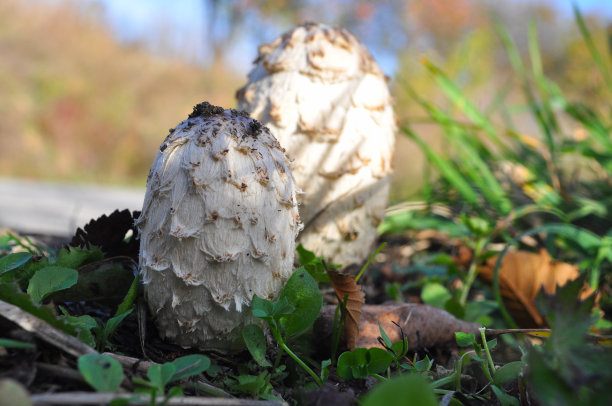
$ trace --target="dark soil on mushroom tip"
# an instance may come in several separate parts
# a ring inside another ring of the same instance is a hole
[[[188,118],[202,117],[205,118],[217,115],[223,114],[225,110],[221,107],[213,105],[205,101],[198,104],[193,108],[193,113],[189,114]]]

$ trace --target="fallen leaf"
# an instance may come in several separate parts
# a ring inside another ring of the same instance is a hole
[[[341,273],[334,269],[328,269],[328,274],[330,278],[330,282],[337,296],[339,303],[343,303],[346,296],[346,314],[344,317],[343,329],[341,339],[348,349],[352,350],[355,346],[355,342],[358,335],[361,315],[361,309],[365,302],[365,294],[355,280],[353,275]]]
[[[69,245],[73,247],[78,247],[85,248],[91,245],[100,247],[106,257],[123,256],[128,256],[137,261],[139,249],[138,231],[134,223],[141,213],[137,211],[131,212],[127,209],[122,211],[116,210],[109,215],[103,215],[96,219],[93,219],[82,228],[78,228]],[[126,242],[126,236],[131,230],[131,238]]]
[[[361,308],[361,317],[359,329],[354,348],[361,348],[382,347],[378,340],[380,335],[379,323],[393,343],[402,340],[402,333],[408,339],[409,349],[415,351],[426,348],[430,349],[436,347],[455,347],[455,332],[473,333],[478,336],[478,324],[465,322],[456,318],[444,310],[423,304],[403,303],[393,303],[395,304],[365,305]],[[334,305],[325,305],[315,325],[316,330],[323,340],[330,339],[335,309]],[[399,327],[393,323],[397,323]]]
[[[577,278],[580,274],[577,266],[571,264],[553,260],[545,249],[541,249],[539,253],[534,253],[526,251],[510,251],[503,257],[499,273],[499,285],[504,304],[509,312],[520,327],[527,328],[542,328],[548,326],[545,318],[537,311],[534,300],[542,287],[547,294],[554,294],[558,286],[563,286],[568,282]],[[485,264],[478,268],[479,277],[488,283],[492,283],[494,270],[498,255],[488,259]],[[592,289],[585,285],[579,297],[584,298],[593,293]]]

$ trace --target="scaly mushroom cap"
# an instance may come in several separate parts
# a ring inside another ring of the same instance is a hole
[[[392,169],[391,165],[396,125],[386,78],[365,47],[347,30],[316,24],[306,24],[286,33],[272,42],[261,46],[247,84],[237,92],[239,108],[265,124],[295,162],[293,173],[297,185],[305,193],[299,197],[301,218],[306,227],[298,239],[305,247],[337,263],[349,264],[362,261],[369,253],[376,238],[377,227],[383,217],[388,200]]]
[[[242,347],[241,326],[252,321],[249,308],[254,294],[263,298],[274,299],[292,272],[296,236],[301,227],[297,207],[294,183],[283,149],[266,128],[243,113],[201,103],[188,118],[172,130],[161,146],[149,173],[143,210],[137,224],[141,231],[140,266],[145,285],[145,296],[162,336],[182,346],[224,350]]]

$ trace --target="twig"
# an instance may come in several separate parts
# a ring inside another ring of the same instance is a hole
[[[150,397],[146,395],[118,394],[108,393],[68,392],[63,393],[53,393],[32,395],[30,399],[35,406],[70,405],[91,405],[108,404],[115,399],[129,399],[129,404],[134,405],[150,405],[151,401]],[[198,397],[173,397],[165,401],[165,405],[183,405],[206,406],[287,406],[287,402],[275,401],[243,399],[233,399]]]
[[[189,381],[182,385],[184,389],[185,388],[190,388],[195,391],[199,391],[204,392],[209,395],[214,397],[221,398],[233,398],[235,397],[221,389],[200,378],[193,382]]]
[[[13,322],[23,329],[32,333],[39,338],[54,346],[63,350],[77,358],[86,354],[97,354],[97,351],[75,338],[57,329],[38,317],[24,311],[18,307],[9,303],[0,300],[0,316],[5,318]]]
[[[51,375],[55,378],[63,378],[82,383],[87,384],[85,380],[79,372],[71,368],[41,362],[37,362],[36,367],[38,371]]]

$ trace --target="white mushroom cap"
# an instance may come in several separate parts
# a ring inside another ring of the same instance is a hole
[[[303,194],[299,196],[301,217],[306,227],[298,239],[305,247],[337,263],[349,264],[362,261],[369,254],[377,235],[377,226],[383,218],[388,199],[392,170],[392,157],[396,125],[386,78],[365,47],[349,31],[318,24],[306,24],[284,34],[270,43],[261,46],[247,84],[237,92],[239,108],[264,123],[287,151],[287,155],[295,162],[294,177]]]
[[[140,266],[145,285],[145,296],[162,336],[180,345],[205,349],[227,350],[242,347],[241,326],[252,321],[249,309],[254,294],[263,298],[275,299],[292,272],[296,236],[301,227],[298,213],[294,183],[284,151],[266,128],[243,113],[201,103],[188,118],[172,130],[161,146],[150,171],[142,214],[137,222],[141,232]]]

